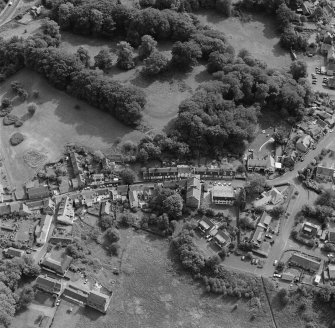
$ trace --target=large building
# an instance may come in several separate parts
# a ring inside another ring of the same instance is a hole
[[[64,276],[68,269],[73,259],[71,256],[65,255],[59,260],[56,260],[52,258],[48,255],[46,255],[41,263],[41,266],[45,269],[56,273],[62,276]]]
[[[233,187],[228,185],[219,186],[218,185],[214,186],[213,185],[212,194],[212,203],[222,205],[233,205],[236,198],[235,192]]]
[[[321,166],[318,166],[316,170],[316,177],[322,180],[327,180],[325,181],[333,182],[335,175],[335,170],[334,168],[330,168]]]
[[[44,215],[41,219],[40,223],[36,228],[35,235],[36,233],[36,241],[37,245],[43,245],[47,242],[47,238],[51,227],[52,221],[52,216],[48,215]]]
[[[111,300],[111,296],[109,296],[98,291],[96,291],[92,290],[89,294],[87,300],[87,306],[91,307],[103,313],[106,313]]]
[[[247,167],[248,171],[253,171],[260,172],[258,171],[266,172],[270,172],[268,173],[274,172],[275,168],[275,161],[273,157],[271,156],[266,157],[268,158],[262,159],[256,159],[248,158],[247,163]]]
[[[46,186],[38,186],[40,187],[35,187],[28,189],[27,188],[27,193],[28,199],[34,200],[41,199],[49,197],[49,188]]]
[[[64,196],[66,197],[63,197],[59,205],[57,215],[57,222],[68,225],[72,225],[74,221],[75,216],[74,214],[74,210],[72,205],[72,201],[68,196]]]
[[[37,288],[50,293],[55,294],[59,294],[61,291],[61,286],[62,288],[61,281],[47,276],[48,275],[41,275],[37,277],[36,282],[36,286]]]
[[[308,256],[301,253],[294,253],[291,257],[289,261],[291,263],[308,271],[315,272],[319,270],[321,262]]]
[[[199,208],[201,199],[201,189],[200,176],[193,176],[187,180],[186,202],[186,206],[193,208]]]

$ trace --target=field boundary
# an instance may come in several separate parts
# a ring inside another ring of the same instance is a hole
[[[274,314],[272,308],[269,296],[265,285],[263,276],[261,276],[261,279],[263,287],[266,297],[270,310],[273,323],[275,328],[279,328],[275,320]]]

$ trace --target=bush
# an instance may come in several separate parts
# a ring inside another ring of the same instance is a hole
[[[111,254],[115,256],[119,256],[120,250],[120,245],[118,243],[115,243],[111,244],[109,249],[110,249]]]
[[[11,106],[12,105],[12,101],[10,99],[6,97],[5,96],[2,100],[1,106],[3,107],[1,108],[7,108]]]
[[[28,105],[28,112],[32,115],[36,112],[37,108],[37,105],[34,103],[32,103]]]
[[[10,138],[10,142],[12,146],[15,146],[21,143],[22,141],[23,143],[24,137],[21,133],[17,132],[18,133],[14,133]]]
[[[32,95],[34,96],[32,97],[36,99],[37,98],[39,98],[39,91],[37,90],[33,90]]]
[[[11,125],[15,123],[15,122],[19,120],[19,119],[16,115],[8,114],[3,120],[3,124],[6,125]]]
[[[108,239],[111,243],[115,243],[115,242],[119,241],[120,237],[119,231],[117,229],[113,228],[109,228],[108,230],[107,228],[106,235]]]

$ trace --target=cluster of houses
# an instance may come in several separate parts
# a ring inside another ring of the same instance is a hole
[[[77,286],[73,284],[67,283],[59,279],[53,278],[46,275],[41,275],[36,278],[35,286],[39,289],[43,291],[54,295],[57,297],[63,296],[62,297],[77,304],[87,306],[95,309],[103,313],[106,313],[112,297],[112,293],[108,294],[103,293],[96,289],[90,289]]]
[[[185,165],[179,165],[174,167],[152,168],[143,168],[142,171],[144,181],[153,181],[174,180],[183,179],[191,177],[195,175],[200,177],[200,179],[209,180],[231,180],[235,178],[236,174],[234,170],[229,168],[211,167],[196,167]]]
[[[228,232],[227,231],[218,229],[218,227],[212,220],[207,217],[203,217],[198,223],[198,228],[203,235],[208,238],[212,238],[211,239],[221,250],[224,246],[228,246],[231,242],[231,238]]]

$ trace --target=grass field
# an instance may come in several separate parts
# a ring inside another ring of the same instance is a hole
[[[195,285],[189,276],[179,272],[170,258],[168,241],[154,238],[148,235],[124,230],[122,234],[123,254],[121,262],[121,274],[114,284],[114,294],[107,315],[99,315],[94,311],[87,309],[80,317],[79,321],[75,318],[67,320],[76,324],[70,327],[97,328],[116,328],[120,327],[129,328],[144,327],[148,328],[165,327],[213,327],[237,328],[241,327],[262,328],[272,327],[271,320],[267,313],[268,309],[263,306],[260,316],[250,322],[249,302],[239,300],[237,309],[233,312],[233,307],[236,302],[236,299],[225,299],[221,297],[209,296],[200,287]],[[104,263],[103,255],[94,249],[94,254]]]
[[[34,90],[39,90],[40,97],[36,100],[29,98],[26,102],[15,101],[12,113],[20,117],[24,116],[27,112],[28,103],[35,101],[38,107],[33,117],[24,122],[24,125],[18,128],[11,126],[2,126],[0,130],[2,147],[4,153],[4,157],[9,160],[14,183],[19,187],[22,183],[32,176],[34,170],[24,163],[23,157],[28,150],[36,150],[46,155],[48,161],[53,161],[58,159],[67,143],[78,143],[96,149],[109,150],[117,138],[131,139],[132,130],[126,127],[115,119],[109,114],[101,111],[83,102],[79,101],[56,89],[49,85],[44,78],[33,72],[24,69],[0,86],[0,98],[6,97],[13,98],[14,96],[10,90],[10,83],[15,80],[20,81],[30,94]],[[9,141],[10,136],[16,131],[20,132],[25,136],[25,140],[19,145],[15,147],[10,146]],[[73,108],[78,104],[80,109]]]
[[[252,15],[250,22],[243,23],[237,18],[230,18],[226,19],[212,11],[202,11],[196,15],[202,24],[205,24],[225,33],[237,54],[240,49],[245,48],[258,59],[262,60],[267,63],[269,67],[282,68],[289,66],[291,62],[289,53],[280,47],[279,42],[279,37],[276,31],[276,26],[273,18],[262,15]]]

